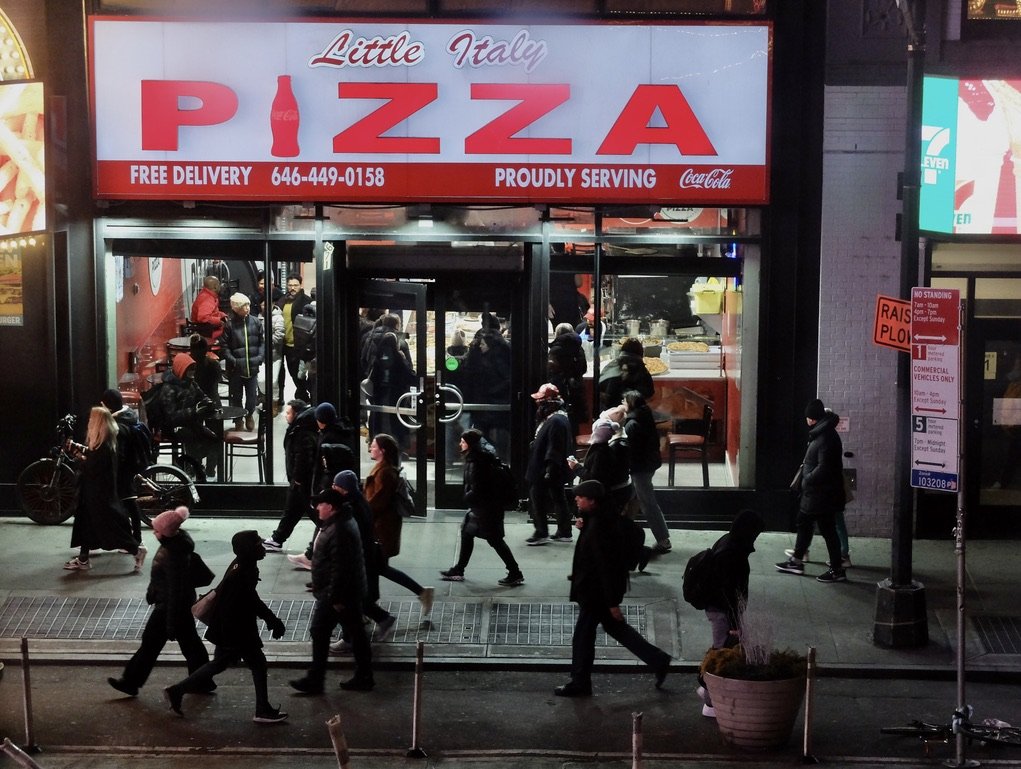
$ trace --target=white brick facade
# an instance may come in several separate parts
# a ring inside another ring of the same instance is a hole
[[[825,99],[818,380],[819,393],[824,402],[847,420],[848,431],[841,434],[845,450],[855,453],[844,465],[858,469],[858,494],[845,513],[851,536],[890,536],[893,521],[896,426],[896,360],[899,352],[872,344],[876,295],[899,296],[900,245],[895,238],[895,222],[902,205],[897,199],[897,173],[903,169],[906,100],[904,87],[826,87]]]

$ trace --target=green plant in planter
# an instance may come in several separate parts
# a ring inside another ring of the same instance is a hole
[[[796,678],[804,676],[806,669],[806,657],[791,649],[775,650],[765,650],[760,647],[750,647],[750,655],[741,644],[730,648],[709,650],[702,663],[701,672],[713,674],[725,678],[760,681]]]

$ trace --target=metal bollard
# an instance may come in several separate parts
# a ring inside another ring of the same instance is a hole
[[[810,646],[807,651],[807,668],[805,698],[805,711],[803,745],[802,764],[815,764],[819,761],[811,752],[811,734],[814,711],[814,693],[816,649]]]
[[[632,769],[642,769],[642,725],[643,713],[639,712],[632,712]]]
[[[25,749],[32,753],[38,753],[41,749],[35,744],[34,737],[31,691],[29,654],[27,637],[23,636],[21,641],[24,715],[25,727]]]
[[[341,718],[339,714],[335,714],[326,722],[333,747],[340,769],[350,769],[350,756],[345,734],[344,734],[341,722]]]
[[[416,647],[416,658],[414,678],[412,725],[412,745],[405,754],[408,758],[426,758],[427,754],[419,744],[419,733],[423,672],[424,650],[424,641],[418,640]]]

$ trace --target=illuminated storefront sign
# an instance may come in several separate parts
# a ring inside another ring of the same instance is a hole
[[[96,195],[107,198],[383,201],[648,202],[667,204],[760,204],[768,202],[768,117],[771,27],[767,24],[611,25],[402,24],[364,21],[335,22],[239,23],[116,19],[90,18],[91,88],[95,119]]]
[[[932,232],[982,235],[1021,234],[1021,84],[1021,80],[993,80],[926,77],[924,81],[920,205],[920,228]]]

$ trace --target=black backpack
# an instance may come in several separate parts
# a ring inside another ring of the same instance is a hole
[[[686,564],[682,580],[682,593],[684,600],[697,609],[704,610],[711,599],[715,588],[714,567],[714,559],[712,548],[708,548],[693,555]]]
[[[500,503],[504,508],[517,506],[519,501],[517,481],[512,470],[509,465],[498,458],[494,456],[489,471],[489,481],[492,498]]]
[[[124,468],[132,478],[137,474],[142,472],[153,463],[154,455],[154,443],[151,431],[144,423],[137,421],[118,432],[118,443],[123,442],[123,456]]]
[[[147,426],[152,436],[160,433],[165,425],[165,415],[160,396],[164,382],[157,382],[147,391],[142,394],[142,399],[145,410]]]
[[[306,362],[313,360],[316,356],[315,340],[317,320],[315,315],[300,314],[292,319],[293,330],[294,348],[299,359]]]
[[[645,540],[645,531],[636,521],[626,515],[620,515],[618,524],[619,534],[619,552],[623,566],[630,572],[636,570],[641,559]]]

